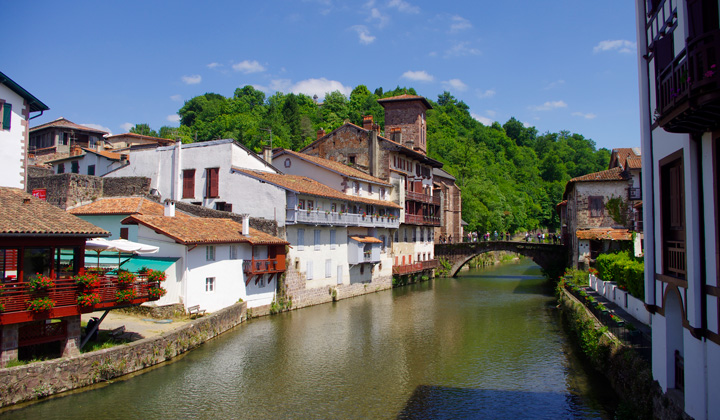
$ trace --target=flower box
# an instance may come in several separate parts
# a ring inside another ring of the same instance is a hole
[[[153,282],[161,282],[166,280],[166,274],[164,271],[156,270],[152,270],[152,269],[147,272],[148,280],[148,281]]]
[[[28,287],[31,292],[37,292],[47,290],[55,286],[55,284],[50,277],[46,276],[37,273],[31,277],[28,283]]]
[[[77,301],[80,306],[88,307],[96,305],[100,303],[100,295],[97,293],[89,293],[85,294],[77,296]]]
[[[122,303],[125,302],[129,302],[137,298],[135,290],[129,289],[127,290],[118,290],[116,293],[116,302]]]
[[[161,287],[150,287],[148,290],[148,295],[152,301],[158,299],[163,296],[167,293],[166,289],[165,289]]]
[[[100,281],[98,275],[93,273],[86,273],[84,274],[80,274],[73,276],[73,280],[75,280],[77,284],[81,286],[86,289],[92,288],[99,287]]]
[[[121,270],[123,271],[119,271],[118,276],[118,283],[125,286],[129,285],[135,282],[136,278],[135,274],[131,273],[132,272]]]
[[[28,310],[35,312],[39,312],[46,311],[52,309],[55,305],[55,301],[54,301],[48,297],[43,297],[37,298],[28,301]]]

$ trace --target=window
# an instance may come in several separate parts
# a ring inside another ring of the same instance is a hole
[[[348,161],[349,165],[355,165],[356,163],[356,156],[354,155],[349,155],[348,157]]]
[[[73,161],[71,164],[71,172],[77,174],[79,173],[79,162],[77,161]]]
[[[321,230],[317,229],[315,230],[314,231],[314,250],[318,251],[320,250]]]
[[[307,261],[306,266],[306,279],[308,280],[312,280],[313,278],[313,262],[311,261]]]
[[[368,194],[372,194],[373,192],[372,184],[368,184]]]
[[[686,278],[685,202],[684,187],[684,180],[683,151],[678,151],[660,161],[660,189],[661,211],[661,230],[663,249],[663,274],[678,278]]]
[[[330,259],[326,259],[325,268],[325,278],[329,278],[331,277],[332,267],[332,260]]]
[[[385,196],[386,192],[384,187],[381,187],[380,190],[380,199],[385,199]]]
[[[213,292],[215,289],[215,277],[208,277],[207,279],[206,277],[205,287],[205,291],[208,292]]]
[[[88,170],[87,168],[88,175],[95,175],[95,165],[88,165]]]
[[[195,169],[188,169],[183,171],[183,185],[182,198],[194,198],[195,182]]]
[[[394,240],[395,242],[399,242],[399,229],[396,229],[395,232],[394,236]]]
[[[215,209],[221,211],[232,212],[232,203],[220,202],[216,202],[215,205]]]
[[[215,198],[219,197],[219,190],[218,186],[219,180],[219,168],[206,168],[206,194],[205,198]]]
[[[381,250],[383,252],[387,251],[386,250],[386,237],[385,235],[381,235],[379,239],[382,241]]]
[[[11,128],[12,108],[12,104],[5,102],[0,101],[0,111],[1,109],[0,116],[1,125],[3,130],[10,130]]]
[[[360,193],[360,186],[359,182],[356,181],[353,183],[354,187],[354,195],[359,195]]]
[[[334,230],[330,230],[330,249],[336,249],[336,230],[332,229]]]
[[[590,217],[603,217],[604,213],[603,196],[590,196],[588,199],[588,204],[590,215]]]
[[[307,209],[309,210],[313,210],[314,208],[314,201],[312,200],[308,200],[307,203]]]
[[[403,230],[404,234],[404,242],[407,242],[408,240],[408,234],[407,230],[409,229],[406,228]]]
[[[335,213],[337,211],[337,207],[336,203],[332,203],[331,206],[331,212]]]
[[[60,163],[59,165],[58,163],[57,172],[59,174],[61,174],[65,172],[65,167],[64,163]]]
[[[290,168],[292,164],[292,161],[288,158],[286,158],[284,162],[284,167],[286,168]]]
[[[213,246],[206,246],[206,260],[209,261],[214,261],[215,259],[215,247]]]
[[[258,287],[260,288],[264,288],[266,285],[266,280],[265,275],[263,275],[259,277],[258,283]]]
[[[412,240],[413,242],[417,242],[417,228],[412,228]]]
[[[120,231],[120,238],[128,240],[129,238],[129,228],[121,228]]]
[[[300,210],[305,209],[305,201],[304,199],[300,199],[298,203],[298,209]]]
[[[298,250],[304,250],[304,229],[298,229],[297,234],[297,242]]]
[[[229,257],[231,260],[235,260],[238,259],[237,245],[230,245],[229,250]]]
[[[424,228],[420,228],[420,242],[424,242],[425,240],[425,232]]]

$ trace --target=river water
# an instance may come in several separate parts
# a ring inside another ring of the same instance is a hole
[[[607,409],[615,404],[604,383],[587,371],[574,354],[561,327],[557,310],[537,266],[526,260],[516,263],[465,272],[455,279],[441,279],[250,321],[195,350],[179,360],[143,374],[89,391],[52,399],[2,414],[2,419],[287,419],[349,419],[356,418],[447,419],[468,418],[527,419],[610,418]]]

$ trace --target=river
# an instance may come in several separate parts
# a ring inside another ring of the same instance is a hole
[[[457,279],[441,279],[249,321],[171,363],[134,377],[89,391],[55,398],[2,414],[2,419],[287,419],[415,418],[422,419],[490,418],[519,419],[611,418],[606,409],[615,403],[605,383],[584,368],[575,356],[561,327],[554,301],[536,265],[525,259],[519,263],[463,272]]]

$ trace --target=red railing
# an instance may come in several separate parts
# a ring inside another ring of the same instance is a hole
[[[406,191],[406,200],[410,200],[433,204],[440,205],[440,196],[433,196],[421,193]]]
[[[439,262],[436,260],[430,260],[426,261],[423,261],[410,264],[393,266],[393,274],[399,275],[403,275],[415,273],[436,268],[439,266]]]
[[[406,212],[405,217],[405,223],[410,224],[421,225],[425,225],[440,226],[440,219],[439,217],[419,215],[407,214]]]
[[[284,260],[274,259],[251,259],[253,260],[243,262],[243,269],[246,275],[252,275],[276,273],[283,272],[286,270]]]
[[[26,283],[5,283],[0,291],[0,299],[3,309],[0,313],[0,325],[4,325],[25,322],[71,316],[92,312],[96,310],[115,308],[138,304],[158,299],[149,297],[148,288],[160,286],[157,282],[149,282],[145,276],[138,275],[136,281],[130,285],[122,285],[118,283],[117,277],[103,276],[99,278],[99,285],[86,290],[83,286],[78,285],[72,278],[62,278],[54,280],[55,286],[45,291],[31,291]],[[29,302],[35,298],[50,298],[54,303],[53,308],[45,311],[32,311],[28,309]],[[100,303],[90,306],[80,306],[77,301],[78,296],[87,293],[97,293],[100,298]],[[117,302],[117,292],[120,290],[133,290],[135,297],[129,301]]]

